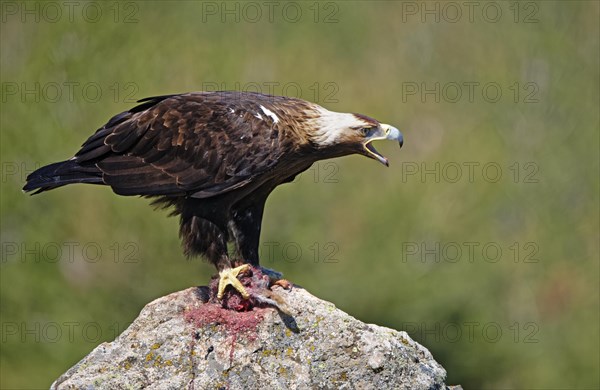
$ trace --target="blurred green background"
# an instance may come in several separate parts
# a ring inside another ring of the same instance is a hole
[[[1,388],[44,388],[101,342],[113,339],[134,319],[145,304],[160,296],[207,282],[215,270],[199,260],[184,260],[177,235],[177,220],[150,209],[147,200],[115,196],[108,188],[80,185],[63,188],[32,198],[20,192],[28,170],[71,157],[81,143],[111,116],[133,106],[133,101],[148,96],[197,90],[240,89],[303,97],[335,111],[363,113],[402,129],[406,146],[382,144],[377,148],[390,159],[390,169],[359,156],[319,163],[291,184],[280,187],[269,199],[263,225],[262,264],[282,271],[289,279],[361,320],[402,330],[427,347],[448,372],[447,383],[485,389],[599,388],[599,2],[478,2],[472,7],[460,2],[345,2],[246,3],[153,1],[149,2],[76,2],[71,7],[59,2],[3,2],[1,32],[1,242]]]

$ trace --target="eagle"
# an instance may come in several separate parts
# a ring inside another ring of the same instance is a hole
[[[215,92],[197,92],[151,97],[139,100],[137,106],[114,116],[85,141],[73,158],[39,168],[28,176],[23,191],[36,194],[74,183],[85,183],[109,186],[117,195],[151,197],[155,206],[169,209],[180,218],[179,234],[186,257],[202,256],[216,267],[219,275],[217,298],[221,299],[227,286],[232,286],[245,300],[251,296],[237,277],[250,267],[259,267],[259,243],[265,202],[274,189],[281,184],[290,182],[317,161],[355,154],[366,156],[388,166],[388,160],[371,145],[374,140],[391,140],[403,145],[403,136],[398,129],[362,114],[333,112],[306,100],[250,92],[219,91]]]

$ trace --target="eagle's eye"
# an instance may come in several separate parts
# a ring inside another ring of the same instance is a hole
[[[365,137],[369,136],[372,130],[372,127],[364,127],[360,129],[360,131],[361,135]]]

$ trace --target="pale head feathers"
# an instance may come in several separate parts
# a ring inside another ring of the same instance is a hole
[[[324,147],[338,144],[346,140],[350,140],[356,136],[356,131],[363,127],[369,127],[378,126],[379,124],[376,120],[359,114],[333,112],[321,107],[317,107],[318,115],[312,120],[314,128],[311,138],[314,143]]]

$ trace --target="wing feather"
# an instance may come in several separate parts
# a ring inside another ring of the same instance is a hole
[[[191,195],[202,197],[212,196],[238,188],[250,182],[254,177],[270,170],[294,145],[289,142],[282,142],[283,131],[281,125],[263,116],[259,119],[260,106],[268,106],[271,111],[276,112],[277,108],[272,101],[256,101],[257,96],[232,98],[226,94],[193,93],[181,95],[170,95],[140,100],[143,104],[114,117],[85,142],[75,158],[81,164],[95,164],[102,172],[104,182],[112,187],[115,192],[125,195]]]

